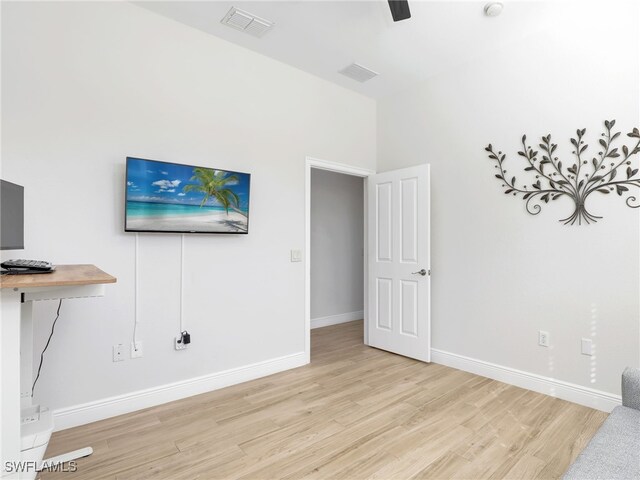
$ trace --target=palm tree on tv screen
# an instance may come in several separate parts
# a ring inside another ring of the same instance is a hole
[[[203,168],[198,168],[193,169],[193,175],[190,179],[191,182],[199,182],[192,184],[188,184],[183,187],[183,192],[189,192],[194,191],[201,192],[204,196],[200,206],[203,206],[212,198],[216,199],[220,205],[224,207],[228,216],[229,208],[244,215],[239,209],[239,197],[234,191],[227,187],[228,184],[239,180],[237,175],[226,172]]]

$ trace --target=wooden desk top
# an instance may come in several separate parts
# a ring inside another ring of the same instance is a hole
[[[81,285],[115,283],[117,279],[99,269],[93,265],[57,265],[56,269],[53,273],[45,274],[19,275],[4,275],[0,276],[0,288],[18,288],[72,286]]]

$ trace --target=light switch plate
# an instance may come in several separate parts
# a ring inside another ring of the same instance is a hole
[[[539,331],[539,339],[538,344],[541,346],[545,347],[549,347],[549,333],[546,331]]]
[[[297,249],[293,249],[290,253],[291,257],[291,262],[301,262],[302,260],[302,254],[301,250]]]
[[[592,356],[593,354],[593,348],[592,339],[582,338],[581,343],[581,352],[583,355]]]

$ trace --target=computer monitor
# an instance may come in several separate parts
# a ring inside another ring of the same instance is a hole
[[[20,186],[4,180],[0,180],[0,250],[13,250],[24,249],[24,188]]]

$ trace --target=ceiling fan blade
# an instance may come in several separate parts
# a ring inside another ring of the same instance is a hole
[[[409,10],[408,0],[388,0],[389,5],[392,15],[394,22],[396,22],[407,19],[411,17],[410,8]]]

